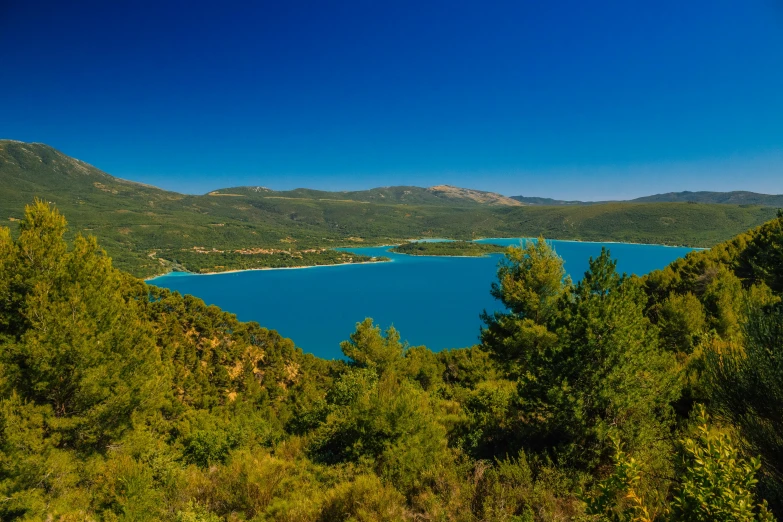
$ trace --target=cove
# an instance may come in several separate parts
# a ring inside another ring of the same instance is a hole
[[[354,331],[356,323],[369,316],[384,329],[392,324],[411,345],[425,345],[435,351],[469,346],[478,342],[481,323],[479,316],[484,309],[490,312],[503,308],[489,293],[501,254],[477,258],[412,256],[392,253],[387,246],[344,249],[358,254],[390,257],[391,262],[292,269],[261,270],[209,275],[175,273],[149,280],[150,284],[198,297],[236,315],[241,321],[254,321],[291,339],[306,352],[325,358],[343,357],[339,345]],[[606,246],[617,261],[618,271],[642,275],[665,266],[695,249],[688,248],[616,243],[591,243],[554,240],[550,242],[565,262],[565,268],[575,281],[581,279],[588,266],[588,258],[599,255],[602,246]],[[479,240],[486,243],[517,246],[524,240],[503,238]]]

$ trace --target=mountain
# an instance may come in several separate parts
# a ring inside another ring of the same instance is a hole
[[[716,204],[745,205],[754,205],[783,208],[783,195],[772,195],[743,191],[720,192],[700,191],[695,192],[683,191],[651,195],[629,200],[622,200],[622,202],[637,203],[693,203]],[[549,198],[518,196],[509,197],[524,204],[546,206],[577,205],[593,205],[603,203],[610,203],[614,201],[596,201],[558,200]]]
[[[79,206],[86,203],[97,204],[109,200],[115,205],[121,205],[126,198],[138,201],[157,201],[182,199],[182,195],[162,190],[152,186],[116,178],[80,160],[68,156],[46,145],[37,143],[26,143],[9,140],[0,140],[0,168],[2,172],[0,179],[0,201],[5,202],[12,198],[40,196],[44,193],[55,195],[69,194],[71,203]]]
[[[520,196],[519,196],[512,196],[509,198],[524,204],[533,205],[551,206],[564,205],[581,205],[594,204],[594,202],[574,201],[558,200],[550,198]]]
[[[427,189],[432,192],[453,200],[463,200],[472,201],[482,204],[513,206],[521,206],[520,202],[514,199],[494,193],[455,187],[447,185],[441,185]]]
[[[263,187],[240,187],[223,189],[210,192],[209,196],[225,196],[236,195],[259,196],[267,198],[292,199],[322,201],[339,201],[357,203],[406,204],[417,205],[421,204],[432,205],[492,205],[521,206],[520,202],[496,193],[467,189],[445,185],[426,188],[411,186],[401,186],[383,187],[360,191],[340,191],[334,192],[300,188],[288,191],[276,191]]]
[[[180,269],[208,271],[342,262],[330,248],[347,246],[400,243],[409,238],[436,237],[471,239],[482,237],[526,237],[542,235],[555,239],[638,242],[698,246],[710,246],[774,217],[774,207],[756,205],[618,202],[584,205],[532,205],[492,193],[446,186],[429,187],[388,187],[349,192],[329,192],[306,189],[275,191],[260,187],[239,187],[216,190],[204,195],[186,195],[116,178],[82,161],[70,157],[46,145],[5,140],[0,142],[0,216],[14,231],[26,205],[38,197],[55,203],[69,218],[70,240],[78,233],[96,235],[117,266],[140,277]]]
[[[783,207],[783,195],[773,195],[763,194],[745,191],[717,192],[701,191],[695,192],[683,191],[652,195],[631,200],[633,202],[657,203],[664,202],[714,203],[715,204],[758,205],[776,207]]]

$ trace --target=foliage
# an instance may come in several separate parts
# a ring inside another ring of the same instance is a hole
[[[656,332],[644,315],[645,296],[636,282],[616,273],[615,264],[605,249],[597,259],[590,259],[590,269],[574,288],[563,280],[562,263],[542,240],[534,245],[509,253],[510,262],[499,267],[500,283],[493,287],[493,294],[509,308],[509,313],[494,315],[483,335],[486,347],[505,361],[513,353],[519,375],[516,408],[521,421],[516,430],[526,447],[556,456],[563,462],[579,463],[589,468],[605,461],[608,455],[607,434],[610,427],[619,430],[625,442],[635,449],[644,447],[659,453],[669,419],[668,406],[678,395],[678,380],[673,359],[658,349]],[[526,330],[538,335],[522,334]]]
[[[694,436],[686,435],[680,442],[680,454],[682,469],[678,479],[673,485],[673,492],[670,505],[664,510],[640,494],[646,479],[643,469],[637,460],[624,452],[618,438],[614,438],[615,447],[613,472],[599,483],[596,492],[585,499],[588,514],[597,515],[599,519],[614,522],[650,522],[654,520],[719,522],[724,521],[770,521],[774,519],[765,502],[757,503],[753,490],[757,482],[756,475],[761,465],[758,458],[745,458],[727,433],[716,430],[708,425],[709,418],[704,407],[700,404],[696,411],[696,425],[693,430]]]
[[[400,335],[392,326],[386,331],[385,336],[381,335],[379,327],[374,327],[371,318],[367,318],[362,322],[357,324],[356,331],[350,336],[350,340],[341,343],[341,348],[345,356],[349,358],[352,364],[358,367],[375,370],[379,375],[393,368],[402,358],[405,348],[400,342]]]
[[[500,264],[498,270],[498,282],[492,284],[491,293],[508,309],[508,313],[497,312],[491,316],[485,313],[482,317],[487,326],[482,332],[482,344],[498,359],[510,367],[525,368],[531,358],[550,350],[557,340],[556,334],[549,328],[560,301],[570,292],[570,280],[566,278],[562,260],[542,237],[534,242],[528,242],[524,248],[508,248],[506,257]]]
[[[613,522],[651,522],[656,517],[645,504],[645,500],[638,491],[643,483],[643,471],[638,461],[623,451],[621,443],[617,434],[610,434],[613,445],[613,471],[609,476],[600,481],[594,494],[585,498],[587,514],[598,516],[602,521]]]
[[[537,241],[527,243],[526,248],[510,248],[507,252],[506,260],[501,263],[498,270],[498,283],[493,283],[491,293],[519,318],[532,320],[537,324],[545,324],[553,313],[560,298],[570,285],[570,281],[566,277],[562,261],[545,241],[543,237],[539,237]]]
[[[382,329],[366,318],[342,345],[346,360],[325,361],[303,353],[293,342],[255,323],[246,323],[198,299],[148,285],[116,269],[94,239],[69,234],[64,218],[49,204],[37,202],[27,208],[16,233],[0,227],[0,519],[214,522],[218,521],[437,520],[467,521],[642,520],[772,520],[762,498],[780,510],[780,409],[783,378],[779,358],[783,327],[777,251],[781,218],[708,251],[694,254],[642,279],[620,275],[607,251],[590,261],[590,269],[576,285],[564,278],[562,262],[543,239],[507,251],[491,293],[508,307],[507,312],[486,317],[481,346],[440,352],[403,345],[395,328]],[[168,213],[185,202],[114,180],[46,149],[36,148],[44,165],[79,171],[104,196],[140,194]],[[305,199],[294,202],[243,188],[236,192],[264,207],[324,209],[357,204],[324,196],[326,203],[313,203],[309,191],[285,195]],[[417,213],[427,194],[383,189],[354,196],[394,199],[395,205]],[[702,409],[694,437],[688,426],[693,404],[704,399],[726,425],[709,427]],[[202,210],[224,208],[195,198],[186,203]],[[453,201],[430,202],[432,207],[454,211]],[[28,154],[15,149],[15,164],[29,163]],[[466,214],[493,213],[475,203]],[[240,196],[204,197],[224,201]]]
[[[757,506],[753,489],[757,481],[755,476],[761,466],[758,458],[745,459],[727,434],[715,432],[708,427],[706,413],[702,406],[699,410],[695,438],[686,438],[683,442],[683,451],[685,458],[685,469],[679,487],[672,500],[672,516],[674,520],[702,521],[706,522],[753,521],[774,520],[764,503]]]
[[[699,335],[704,331],[706,319],[702,304],[692,293],[673,294],[664,301],[660,307],[658,325],[660,329],[661,346],[674,353],[683,352],[687,354],[692,353],[699,340]]]
[[[783,305],[779,305],[754,309],[745,328],[745,342],[742,350],[709,351],[707,357],[710,393],[718,412],[739,429],[750,453],[761,456],[762,468],[762,488],[775,510],[783,508],[782,496],[783,490],[783,418],[780,407],[783,395]]]
[[[150,330],[137,303],[128,300],[121,294],[126,284],[124,276],[113,268],[94,240],[77,237],[73,250],[67,252],[62,237],[66,224],[61,215],[40,201],[28,208],[20,236],[13,244],[5,244],[1,287],[6,288],[4,301],[14,307],[16,313],[6,314],[8,327],[4,329],[4,349],[1,355],[4,379],[23,401],[48,407],[49,426],[62,437],[60,445],[82,448],[104,445],[130,427],[134,413],[153,406],[162,387],[160,376],[163,372]]]
[[[491,244],[477,243],[466,241],[412,241],[392,248],[393,252],[404,254],[426,256],[466,256],[475,257],[484,256],[488,254],[503,253],[505,248],[501,246]]]
[[[436,406],[427,395],[408,382],[400,382],[392,375],[385,375],[380,381],[369,380],[355,387],[352,394],[338,393],[330,394],[329,412],[321,426],[315,431],[311,452],[316,460],[327,463],[349,462],[371,466],[374,471],[402,491],[409,492],[422,486],[422,475],[438,461],[450,458],[447,450],[446,430],[437,420]]]

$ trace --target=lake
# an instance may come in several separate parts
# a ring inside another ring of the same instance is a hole
[[[503,308],[489,293],[501,254],[478,258],[408,256],[388,252],[389,246],[344,249],[358,254],[391,257],[391,262],[292,269],[261,270],[211,275],[175,273],[150,280],[150,284],[193,295],[235,314],[243,321],[255,321],[290,338],[305,351],[323,358],[342,357],[339,343],[354,331],[356,323],[370,316],[384,329],[392,324],[411,345],[425,345],[435,351],[469,346],[477,342],[481,324],[479,316],[483,310],[492,311]],[[641,275],[664,267],[693,248],[613,243],[608,244],[564,241],[550,241],[565,263],[565,268],[576,282],[588,268],[588,258],[599,254],[602,246],[609,248],[619,271]],[[485,243],[519,246],[521,239],[481,239]]]

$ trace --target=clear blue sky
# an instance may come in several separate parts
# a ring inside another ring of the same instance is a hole
[[[749,190],[783,194],[783,4],[779,0],[612,2],[559,1],[463,2],[391,1],[157,2],[0,0],[0,137],[46,143],[117,176],[194,194],[235,185],[261,185],[281,189],[303,186],[336,190],[407,184],[426,186],[443,183],[516,194],[576,199],[610,199],[681,190]]]

